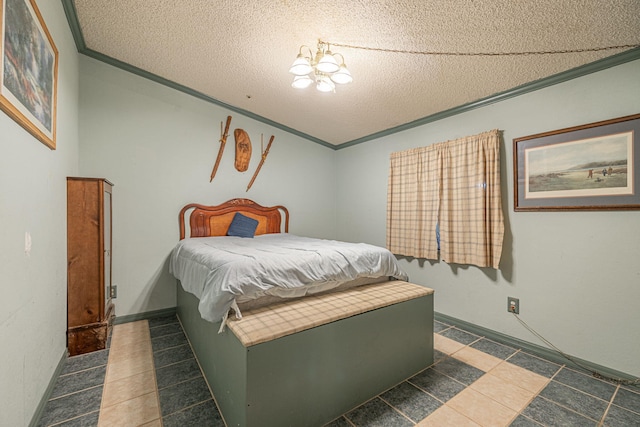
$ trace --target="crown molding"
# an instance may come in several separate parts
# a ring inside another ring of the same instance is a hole
[[[98,52],[87,47],[78,21],[74,0],[61,0],[78,52],[82,54],[108,64],[205,101],[219,106],[294,135],[334,150],[343,149],[437,121],[508,99],[535,91],[625,63],[640,59],[640,48],[636,48],[578,67],[483,98],[478,100],[436,113],[417,120],[336,145],[248,111],[223,102],[200,92]]]
[[[212,97],[168,79],[162,77],[91,49],[87,47],[79,23],[75,6],[73,0],[62,0],[64,9],[78,52],[84,55],[131,73],[213,104],[255,120],[274,127],[286,132],[335,150],[337,146],[330,143],[279,123],[251,112],[226,103]]]
[[[401,125],[338,145],[336,149],[342,149],[420,126],[495,103],[535,91],[609,68],[629,62],[640,59],[640,48],[635,48],[630,50],[581,66],[532,82],[462,105]]]

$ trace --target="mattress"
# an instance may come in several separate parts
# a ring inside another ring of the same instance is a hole
[[[364,243],[353,243],[297,236],[287,233],[278,233],[246,238],[225,236],[193,238],[181,240],[172,251],[169,267],[170,271],[180,282],[182,287],[199,299],[199,311],[203,319],[212,322],[224,320],[232,307],[240,318],[239,302],[244,304],[255,303],[265,297],[285,298],[300,297],[313,293],[321,293],[347,285],[362,284],[389,278],[408,280],[407,276],[400,268],[395,257],[387,249]]]

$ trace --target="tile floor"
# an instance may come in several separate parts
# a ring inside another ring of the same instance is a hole
[[[326,427],[479,426],[625,426],[640,426],[640,387],[619,386],[475,335],[452,326],[436,322],[434,339],[436,360],[433,366],[347,413]],[[216,427],[224,424],[177,318],[170,316],[114,326],[108,349],[68,359],[43,413],[39,426],[179,426]]]

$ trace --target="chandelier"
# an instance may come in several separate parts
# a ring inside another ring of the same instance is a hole
[[[331,52],[329,44],[318,40],[317,51],[314,57],[310,48],[305,45],[301,46],[297,57],[288,71],[295,76],[291,86],[298,89],[303,89],[308,87],[315,82],[317,90],[323,92],[335,92],[335,84],[346,84],[352,82],[353,79],[344,62],[344,57],[339,53],[335,53]],[[340,56],[340,62],[335,58]]]
[[[331,52],[330,45],[346,48],[390,53],[435,56],[477,56],[481,57],[502,56],[515,56],[561,54],[605,51],[607,50],[635,48],[640,47],[640,43],[589,48],[582,48],[558,50],[523,51],[504,52],[496,51],[473,52],[439,51],[428,51],[395,49],[354,45],[333,42],[331,43],[319,39],[315,56],[307,45],[302,45],[299,50],[299,54],[289,70],[295,76],[291,86],[300,89],[306,88],[315,82],[317,91],[326,92],[335,92],[335,84],[346,84],[354,81],[344,62],[344,58],[341,54]],[[335,57],[340,56],[340,63]]]

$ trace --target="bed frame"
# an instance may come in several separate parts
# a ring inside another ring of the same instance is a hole
[[[245,346],[229,327],[219,334],[220,322],[213,324],[202,319],[198,310],[198,299],[177,284],[177,313],[227,426],[274,426],[317,427],[325,424],[428,367],[433,363],[433,291],[425,295],[334,321],[254,345]],[[288,230],[288,211],[283,206],[263,207],[248,199],[234,199],[220,205],[210,207],[194,204],[186,205],[179,214],[181,239],[185,237],[185,213],[191,211],[188,220],[191,238],[224,234],[236,211],[259,220],[258,234],[280,232],[284,223],[284,231]],[[249,310],[239,322],[250,318],[253,312]]]
[[[258,221],[258,225],[255,234],[281,233],[283,228],[282,219],[284,213],[284,232],[288,232],[289,214],[287,209],[283,206],[264,207],[248,199],[236,198],[216,206],[206,206],[198,204],[188,204],[179,212],[180,240],[184,239],[186,234],[186,225],[185,216],[189,211],[189,219],[190,237],[225,236],[236,212],[239,212]]]

